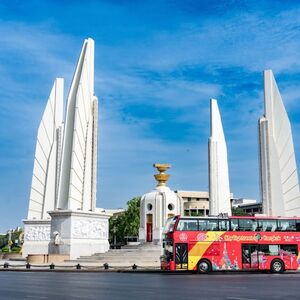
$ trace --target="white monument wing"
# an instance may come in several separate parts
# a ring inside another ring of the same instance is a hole
[[[57,162],[60,148],[60,139],[63,116],[63,88],[64,82],[62,78],[56,78],[41,121],[38,130],[34,164],[29,204],[28,219],[46,219],[51,217],[46,212],[55,208],[55,202],[58,184],[58,173],[59,166]]]
[[[58,207],[62,209],[83,210],[94,210],[95,204],[96,185],[94,184],[96,173],[96,150],[97,138],[95,133],[97,120],[96,103],[97,101],[94,95],[94,42],[91,38],[84,41],[84,42],[75,72],[68,97],[63,147],[61,173],[59,191],[59,202]]]
[[[300,215],[300,198],[297,169],[294,150],[291,125],[277,86],[275,79],[271,70],[265,70],[264,75],[265,103],[265,115],[261,118],[259,123],[260,159],[261,191],[264,213],[271,215],[282,215],[289,216]]]
[[[220,114],[217,102],[215,99],[211,99],[211,135],[209,139],[209,191],[210,211],[210,215],[217,215],[221,213],[226,213],[231,216],[230,194],[229,181],[228,167],[227,152],[227,148],[223,128]]]

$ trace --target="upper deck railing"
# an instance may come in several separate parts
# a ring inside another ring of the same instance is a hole
[[[206,217],[183,217],[177,216],[174,219],[176,218],[176,223],[173,227],[178,231],[252,231],[275,232],[293,232],[297,231],[300,232],[300,218],[266,217],[262,216],[258,217],[236,217],[238,216],[230,217],[212,217],[214,216]]]

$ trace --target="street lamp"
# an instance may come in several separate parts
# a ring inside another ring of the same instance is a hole
[[[114,234],[114,245],[116,248],[116,235],[117,229],[115,225],[112,230]]]
[[[9,230],[8,233],[8,250],[9,254],[11,251],[11,247],[13,243],[12,242],[12,231],[14,230]]]

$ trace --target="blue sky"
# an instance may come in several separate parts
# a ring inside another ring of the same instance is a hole
[[[297,160],[299,165],[300,133],[300,3],[296,1],[193,1],[189,0],[181,1],[107,1],[21,1],[0,1],[0,209],[0,232],[20,224],[27,212],[37,129],[55,77],[64,77],[68,89],[84,37],[95,38],[95,90],[100,102],[97,206],[109,208],[124,207],[127,200],[151,190],[155,185],[152,164],[156,162],[172,163],[170,185],[173,189],[196,190],[208,190],[207,165],[207,141],[209,134],[209,97],[218,98],[228,148],[231,190],[236,197],[259,198],[257,126],[257,120],[263,112],[263,89],[262,70],[269,68],[273,70],[292,123]]]

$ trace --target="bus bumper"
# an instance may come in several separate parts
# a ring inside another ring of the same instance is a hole
[[[161,270],[165,270],[174,271],[175,269],[175,263],[176,262],[172,261],[167,262],[161,261]]]

